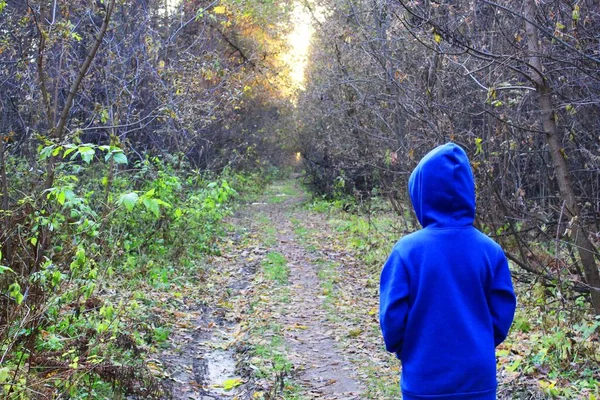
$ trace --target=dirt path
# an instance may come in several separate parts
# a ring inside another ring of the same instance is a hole
[[[280,322],[286,326],[302,327],[298,330],[286,330],[285,338],[292,352],[291,357],[298,372],[297,376],[311,399],[359,399],[363,389],[353,373],[355,368],[344,355],[334,337],[334,328],[328,320],[324,303],[325,299],[318,275],[319,268],[314,263],[315,255],[308,252],[295,235],[290,216],[293,209],[298,203],[300,199],[290,199],[266,210],[271,226],[277,227],[276,250],[287,259],[290,272],[289,283],[291,287],[290,294],[291,302],[284,304]]]
[[[288,194],[277,192],[281,189],[276,186],[262,198],[252,202],[230,219],[231,229],[228,239],[224,241],[221,257],[214,257],[205,278],[205,287],[199,290],[198,297],[183,300],[175,327],[170,336],[168,348],[163,351],[160,358],[173,399],[330,399],[360,399],[363,388],[355,373],[356,368],[349,360],[336,337],[336,329],[328,319],[325,301],[318,275],[320,267],[314,263],[316,256],[305,248],[295,233],[292,219],[299,217],[296,209],[303,199],[301,191],[287,189]],[[286,274],[284,283],[278,284],[266,277],[260,267],[271,254],[281,255],[285,261]],[[274,366],[261,369],[254,364],[264,365],[270,363]],[[280,358],[285,360],[282,367],[277,367]],[[276,341],[280,333],[283,344]],[[281,350],[271,352],[276,347]]]

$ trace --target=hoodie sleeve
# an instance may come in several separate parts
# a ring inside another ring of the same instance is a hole
[[[493,279],[488,298],[488,303],[493,322],[495,347],[505,340],[513,320],[516,306],[516,298],[514,292],[510,273],[507,260],[503,252],[494,272]]]
[[[389,257],[382,270],[380,282],[380,324],[386,348],[389,352],[397,353],[398,357],[400,356],[404,339],[405,328],[408,311],[409,285],[409,277],[407,272],[399,257],[398,253],[395,249]]]

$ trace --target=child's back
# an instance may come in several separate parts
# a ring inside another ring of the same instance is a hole
[[[512,321],[516,302],[506,259],[500,246],[472,226],[475,213],[475,196],[473,178],[467,156],[461,148],[453,144],[446,144],[435,149],[423,158],[409,179],[409,191],[416,214],[424,229],[404,237],[397,243],[384,267],[381,277],[380,321],[387,350],[397,353],[402,362],[402,390],[404,399],[432,398],[437,399],[495,399],[496,385],[495,347],[504,340]]]

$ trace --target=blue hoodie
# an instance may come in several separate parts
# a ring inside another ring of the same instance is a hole
[[[451,142],[433,149],[420,162],[409,178],[409,193],[416,214],[423,228],[402,238],[394,247],[381,273],[380,290],[380,322],[386,349],[397,354],[402,363],[401,386],[404,400],[421,399],[495,399],[497,387],[495,349],[505,338],[513,319],[516,302],[506,257],[499,245],[473,227],[475,212],[475,188],[469,161],[463,149]]]

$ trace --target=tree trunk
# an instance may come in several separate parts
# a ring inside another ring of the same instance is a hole
[[[590,290],[592,304],[596,315],[600,315],[600,275],[595,259],[595,248],[591,242],[579,216],[580,210],[573,186],[570,172],[567,165],[565,151],[561,145],[560,133],[555,118],[555,108],[551,94],[549,82],[545,79],[541,57],[541,45],[539,41],[537,28],[531,23],[535,17],[535,5],[533,0],[528,0],[525,9],[525,27],[528,40],[529,60],[532,77],[536,83],[537,100],[539,104],[543,130],[546,134],[546,138],[554,168],[561,198],[565,205],[565,212],[572,221],[572,234],[583,268],[586,280]]]

